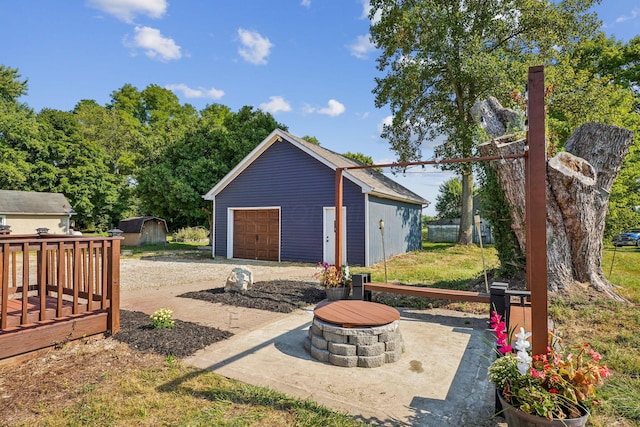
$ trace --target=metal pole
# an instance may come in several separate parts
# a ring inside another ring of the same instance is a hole
[[[614,251],[611,263],[609,275],[609,280],[611,280],[612,271],[614,263],[617,250],[617,246],[614,242]]]
[[[379,228],[381,233],[382,245],[383,258],[384,268],[384,280],[386,284],[387,282],[387,272],[386,257],[384,239],[384,223],[383,219],[379,219]]]
[[[342,216],[343,194],[343,170],[339,168],[336,169],[335,196],[335,259],[335,264],[339,269],[342,265]]]
[[[480,216],[477,212],[474,216],[474,221],[479,241],[481,252],[482,261],[484,277],[485,285],[486,292],[489,293],[488,279],[487,276],[485,260],[483,248],[482,236],[480,231],[481,223]]]

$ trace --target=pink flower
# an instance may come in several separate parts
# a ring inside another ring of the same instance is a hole
[[[512,347],[510,345],[506,345],[506,344],[504,345],[499,345],[498,348],[499,352],[504,355],[504,354],[509,353],[512,351]]]

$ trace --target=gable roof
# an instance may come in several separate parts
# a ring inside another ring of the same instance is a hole
[[[146,216],[142,217],[134,217],[119,221],[117,228],[125,233],[141,233],[144,223],[150,220],[157,220],[163,223],[164,225],[165,232],[168,232],[166,221],[164,219],[152,216]]]
[[[207,200],[211,200],[241,173],[245,169],[275,142],[285,140],[334,170],[345,167],[362,165],[361,163],[320,146],[312,143],[280,129],[276,129],[266,138],[217,184],[207,193],[202,197]],[[402,201],[415,204],[428,204],[429,202],[420,196],[374,169],[357,169],[353,170],[345,170],[342,175],[361,187],[363,192],[378,197]]]
[[[75,213],[64,195],[60,193],[34,192],[24,191],[4,190],[0,190],[0,214],[15,214],[48,215],[75,215]]]

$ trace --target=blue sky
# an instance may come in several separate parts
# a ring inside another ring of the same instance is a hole
[[[111,93],[130,83],[141,90],[152,83],[175,91],[182,103],[189,103],[200,109],[211,103],[225,104],[235,111],[245,105],[250,105],[270,112],[294,134],[315,136],[323,146],[338,152],[361,152],[372,157],[377,164],[394,161],[394,154],[379,136],[382,123],[389,118],[389,109],[375,109],[372,91],[375,85],[377,53],[368,41],[367,0],[70,0],[59,1],[45,0],[13,1],[0,1],[0,64],[18,69],[29,84],[29,92],[21,100],[37,111],[45,107],[69,111],[82,99],[92,99],[103,105],[109,102]],[[606,33],[626,42],[640,33],[640,4],[635,0],[605,0],[596,9]],[[438,187],[450,174],[427,168],[411,170],[392,178],[433,202],[423,213],[433,216]],[[431,158],[430,144],[425,144],[423,159]]]

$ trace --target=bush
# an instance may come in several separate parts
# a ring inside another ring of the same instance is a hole
[[[155,329],[160,329],[164,328],[169,329],[174,329],[175,323],[172,317],[172,310],[164,308],[156,311],[150,317],[152,324]]]
[[[209,234],[208,230],[203,227],[185,227],[187,228],[182,228],[177,231],[173,233],[173,242],[196,242],[207,241]]]

